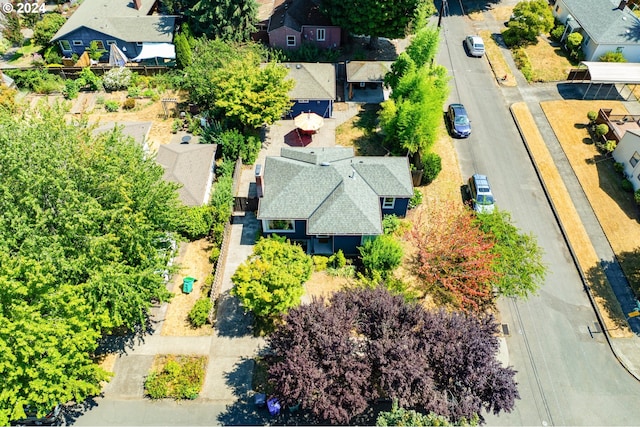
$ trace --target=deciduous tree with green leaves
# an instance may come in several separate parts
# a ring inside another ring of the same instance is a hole
[[[289,92],[296,83],[291,79],[287,79],[288,69],[276,63],[260,64],[266,57],[265,49],[254,43],[241,44],[224,42],[220,40],[198,40],[195,47],[192,62],[185,70],[184,88],[188,90],[190,99],[203,107],[218,112],[231,123],[230,128],[235,126],[247,129],[255,129],[265,124],[272,124],[291,108]]]
[[[513,10],[513,14],[507,24],[508,27],[503,34],[508,45],[517,45],[536,42],[538,36],[542,33],[549,33],[554,25],[554,18],[547,0],[526,0],[517,3]]]
[[[168,233],[175,229],[179,219],[179,203],[175,185],[162,180],[163,169],[147,156],[140,145],[124,137],[119,128],[96,137],[84,122],[68,123],[61,108],[40,105],[37,112],[27,112],[18,119],[0,108],[0,208],[4,214],[0,226],[0,376],[3,384],[0,396],[0,424],[22,417],[24,404],[34,405],[44,413],[60,402],[80,401],[100,390],[99,382],[108,377],[93,361],[98,337],[116,330],[144,327],[151,302],[167,300],[170,296],[161,275],[167,264],[165,247]]]
[[[324,12],[331,20],[333,24],[339,26],[351,34],[370,36],[370,47],[376,47],[378,38],[383,37],[393,39],[404,38],[412,28],[416,27],[415,22],[418,17],[428,16],[435,11],[432,0],[401,0],[397,1],[389,0],[322,0],[321,7]]]
[[[232,294],[238,297],[246,311],[251,312],[261,320],[268,324],[274,320],[280,315],[286,313],[290,308],[298,306],[303,292],[303,285],[310,277],[313,267],[313,261],[298,245],[292,244],[276,235],[269,238],[262,238],[256,243],[253,254],[246,262],[239,266],[232,278],[233,283]]]
[[[497,255],[492,267],[498,275],[492,284],[500,294],[509,297],[516,297],[525,298],[532,294],[535,294],[544,281],[547,270],[542,260],[543,251],[538,245],[534,235],[523,233],[512,223],[510,213],[496,209],[491,213],[483,213],[477,214],[476,221],[482,231],[494,237],[496,243],[493,247],[492,252]]]
[[[43,15],[42,20],[38,21],[35,25],[33,36],[35,43],[45,47],[50,44],[50,40],[66,21],[65,17],[58,13],[48,13]]]
[[[366,241],[362,246],[358,248],[361,254],[362,262],[366,269],[371,274],[378,271],[384,278],[394,271],[393,270],[399,266],[402,260],[403,252],[401,244],[391,235],[385,234]]]

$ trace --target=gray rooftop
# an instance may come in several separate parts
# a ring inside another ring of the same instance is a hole
[[[294,87],[289,93],[290,99],[329,100],[334,100],[336,93],[336,82],[335,65],[326,63],[283,63],[282,65],[289,69],[288,78],[293,79],[296,83]]]
[[[132,137],[133,139],[143,147],[146,147],[146,141],[153,123],[151,122],[129,122],[131,121],[115,122],[110,122],[100,123],[93,131],[94,134],[99,134],[111,131],[117,126],[119,128],[123,135]]]
[[[413,195],[413,187],[407,157],[355,157],[352,147],[333,147],[329,148],[282,148],[280,157],[266,157],[263,180],[264,186],[263,196],[260,200],[258,218],[263,219],[308,219],[307,230],[309,234],[324,235],[376,235],[382,233],[382,216],[380,206],[380,197],[397,197],[408,198]]]
[[[567,7],[570,13],[593,40],[600,44],[637,44],[640,40],[640,20],[626,6],[623,11],[618,8],[620,1],[602,0],[563,0]]]
[[[382,82],[385,76],[391,69],[392,61],[349,61],[346,65],[346,74],[347,82]]]
[[[198,206],[208,202],[207,198],[211,188],[216,148],[216,144],[190,144],[173,143],[160,145],[157,155],[156,160],[165,170],[163,179],[183,185],[178,191],[183,203],[188,206]]]
[[[175,16],[149,15],[156,0],[141,0],[142,5],[139,10],[134,7],[133,1],[125,0],[84,0],[67,21],[53,37],[52,41],[58,40],[81,27],[85,27],[127,42],[172,42],[175,23]]]

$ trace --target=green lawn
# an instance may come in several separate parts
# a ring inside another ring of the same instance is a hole
[[[31,56],[32,54],[41,52],[43,48],[42,46],[33,44],[29,38],[20,49],[19,48],[9,62],[10,65],[19,66],[23,65],[26,66],[30,65],[31,61]]]

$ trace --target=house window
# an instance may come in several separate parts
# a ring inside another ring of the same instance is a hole
[[[385,209],[392,209],[394,206],[395,202],[395,198],[391,197],[386,197],[383,199],[383,203],[382,208]]]
[[[60,40],[60,46],[62,51],[71,51],[71,45],[68,40]]]
[[[287,41],[287,46],[296,46],[296,37],[293,35],[288,35],[287,38],[286,43]]]
[[[114,40],[107,40],[107,45],[112,46],[110,45],[115,45],[116,43],[116,41]]]
[[[633,155],[629,162],[630,162],[631,166],[634,167],[637,165],[640,160],[640,155],[636,150]]]
[[[72,42],[73,46],[83,46],[83,41],[79,40],[73,40]]]
[[[265,226],[265,232],[291,233],[295,232],[295,224],[293,220],[267,220]]]
[[[102,40],[93,40],[92,43],[95,42],[97,46],[98,49],[103,50],[104,50],[104,42],[103,44]]]
[[[325,29],[317,29],[316,37],[317,41],[325,41],[326,36],[326,32]]]
[[[305,104],[309,103],[309,100],[307,99],[300,99],[302,100],[297,100],[298,103],[302,103]]]

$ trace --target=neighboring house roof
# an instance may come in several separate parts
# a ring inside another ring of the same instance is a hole
[[[110,122],[100,123],[100,125],[93,130],[93,134],[101,134],[110,131],[117,126],[121,129],[122,134],[126,136],[130,136],[146,150],[148,149],[146,142],[149,133],[153,123],[151,122],[130,122],[127,121],[123,122]]]
[[[383,82],[386,74],[391,71],[391,66],[394,61],[349,61],[346,65],[346,72],[347,82],[374,82],[378,83]]]
[[[293,79],[296,83],[294,87],[289,93],[290,99],[298,100],[302,99],[315,100],[335,100],[336,86],[335,65],[326,63],[283,63],[284,66],[289,69],[288,78]]]
[[[165,168],[164,179],[181,184],[182,188],[178,190],[180,198],[185,205],[192,206],[198,206],[207,202],[206,198],[211,187],[212,173],[214,165],[215,154],[217,146],[213,144],[193,144],[172,143],[160,145],[157,155],[156,161]]]
[[[637,43],[640,39],[640,21],[630,9],[626,7],[622,10],[618,8],[620,0],[563,0],[571,15],[589,35],[595,41],[600,44],[620,44]]]
[[[410,198],[414,195],[408,159],[404,157],[356,157],[352,148],[346,147],[316,148],[281,148],[281,157],[266,157],[263,180],[263,196],[260,200],[258,219],[294,219],[307,220],[307,233],[314,235],[377,235],[382,233],[382,216],[380,204],[380,197]]]
[[[269,22],[268,30],[269,32],[281,27],[287,27],[299,32],[301,31],[303,26],[332,26],[330,19],[320,11],[319,3],[314,0],[288,0],[279,5],[274,8],[273,13]]]
[[[141,4],[140,10],[134,7],[134,1],[124,0],[85,0],[52,38],[52,42],[58,40],[83,27],[128,42],[172,42],[175,23],[175,16],[153,15],[148,15],[152,10],[156,0],[139,0]]]

